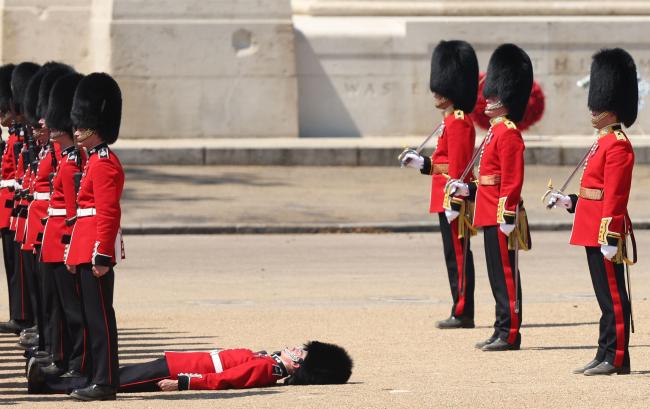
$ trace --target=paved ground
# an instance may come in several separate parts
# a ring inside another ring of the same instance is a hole
[[[311,226],[318,228],[338,228],[342,225],[370,226],[387,225],[417,228],[423,224],[428,228],[437,223],[437,218],[427,213],[431,179],[414,170],[396,167],[247,167],[179,166],[172,167],[141,166],[127,168],[127,178],[123,206],[123,226],[132,231],[143,231],[161,230],[176,231],[217,228],[225,230],[252,226],[262,231],[282,227],[304,228]],[[567,229],[573,219],[563,210],[546,211],[540,200],[550,177],[558,188],[570,172],[570,167],[540,166],[527,166],[523,195],[532,225],[542,225],[563,223]],[[633,190],[629,208],[635,222],[650,222],[650,166],[635,167]],[[577,191],[578,175],[570,192]]]
[[[477,271],[477,329],[454,331],[434,330],[433,322],[448,315],[449,297],[437,234],[313,235],[126,236],[127,261],[117,269],[116,299],[122,363],[153,359],[167,349],[187,350],[244,346],[273,349],[315,338],[344,344],[356,361],[351,384],[338,386],[278,387],[242,391],[157,393],[121,396],[117,403],[101,403],[84,406],[104,408],[321,408],[528,408],[647,408],[650,368],[650,281],[647,277],[650,261],[644,254],[633,272],[637,331],[631,342],[633,375],[593,378],[570,374],[571,369],[592,359],[597,336],[598,310],[587,272],[583,250],[566,245],[568,232],[535,233],[535,249],[520,256],[525,307],[522,351],[488,354],[473,349],[473,343],[490,335],[494,308],[484,266],[481,239],[474,242]],[[70,402],[65,396],[24,396],[23,365],[12,345],[16,338],[3,335],[0,339],[0,403],[22,408],[79,408],[82,404]],[[4,281],[0,279],[0,318],[7,315]],[[638,232],[639,248],[646,249],[650,243],[650,231]]]

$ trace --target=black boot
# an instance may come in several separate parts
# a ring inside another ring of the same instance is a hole
[[[12,333],[16,335],[20,335],[21,331],[32,326],[32,323],[27,321],[22,321],[10,319],[9,321],[0,323],[0,333]]]
[[[493,342],[482,347],[481,350],[489,352],[494,351],[501,351],[518,350],[520,349],[521,337],[519,334],[514,344],[509,344],[508,342],[498,338]]]
[[[573,374],[582,374],[587,370],[594,368],[600,364],[601,362],[596,359],[594,359],[581,368],[577,368],[572,371]]]
[[[584,375],[588,376],[603,375],[613,375],[611,374],[625,375],[630,374],[630,367],[628,366],[616,367],[605,360],[595,367],[584,371]]]
[[[494,335],[489,338],[483,341],[478,342],[475,344],[475,348],[477,349],[481,349],[487,345],[488,345],[496,341],[497,337]]]
[[[35,360],[35,358],[31,358],[28,362],[27,370],[28,392],[30,394],[35,394],[42,393],[44,388],[45,382],[45,375],[41,372],[41,367]]]
[[[438,321],[435,324],[437,328],[442,329],[470,328],[475,328],[474,320],[470,318],[450,316],[450,317],[444,320]]]
[[[54,362],[52,362],[48,365],[42,367],[42,372],[47,376],[56,377],[60,376],[65,373],[65,369],[62,366],[62,364]]]
[[[101,385],[93,384],[89,386],[81,389],[76,389],[69,395],[75,399],[85,401],[116,400],[116,390],[114,387],[107,385]]]

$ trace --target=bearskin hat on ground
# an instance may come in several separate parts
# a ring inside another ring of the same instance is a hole
[[[104,73],[92,73],[81,80],[76,90],[71,113],[73,124],[76,128],[80,128],[96,130],[104,141],[109,144],[114,143],[118,138],[121,120],[122,100],[120,87],[112,77]]]
[[[450,41],[441,41],[433,51],[431,61],[430,84],[430,90],[453,101],[454,107],[469,113],[473,110],[477,99],[478,79],[479,75],[477,58],[473,47],[467,42],[460,40],[452,40]]]
[[[628,52],[620,48],[604,49],[594,54],[591,66],[588,100],[588,108],[595,112],[601,112],[610,111],[615,113],[620,121],[628,128],[636,121],[638,110],[638,87],[636,66],[634,60]]]
[[[7,64],[0,67],[0,112],[5,112],[10,111],[11,107],[11,100],[12,96],[11,89],[11,80],[12,74],[15,68],[15,64]]]
[[[26,90],[31,79],[38,71],[40,69],[40,65],[32,62],[23,62],[16,66],[12,74],[11,84],[12,98],[15,111],[19,114],[23,113],[23,106]]]
[[[50,92],[47,112],[45,118],[46,126],[51,129],[65,131],[72,135],[72,130],[73,124],[70,115],[73,103],[74,96],[77,86],[84,76],[78,73],[70,73],[59,78],[54,84]]]
[[[533,68],[530,58],[524,50],[513,44],[501,44],[493,53],[489,61],[486,79],[483,90],[483,95],[486,99],[491,97],[499,99],[508,109],[509,118],[515,122],[519,122],[523,119],[533,83]]]
[[[342,384],[347,382],[351,375],[353,364],[352,360],[346,351],[342,347],[332,344],[315,341],[311,341],[306,346],[307,356],[304,361],[291,377],[286,380],[286,384],[297,385],[330,384]]]

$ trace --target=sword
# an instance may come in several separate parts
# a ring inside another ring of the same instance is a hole
[[[630,268],[629,264],[625,263],[626,276],[627,280],[628,293],[628,297],[630,304],[630,324],[631,332],[634,333],[635,331],[634,320],[633,316],[632,299],[631,285],[630,276]]]
[[[469,245],[469,239],[470,233],[468,231],[463,238],[463,261],[461,278],[461,282],[460,295],[463,296],[465,295],[466,279],[467,254]]]
[[[416,149],[406,148],[403,152],[398,155],[398,159],[400,162],[400,167],[404,167],[410,162],[410,158],[405,161],[403,160],[405,155],[412,152],[419,155],[426,145],[434,136],[438,136],[441,134],[444,127],[444,121],[442,121],[434,131],[427,137],[424,140]]]
[[[564,194],[564,192],[581,167],[582,167],[592,151],[593,148],[597,141],[595,141],[574,169],[570,174],[560,189],[554,189],[552,184],[552,180],[550,179],[547,187],[547,191],[543,195],[541,199],[544,203],[549,194],[554,193],[559,193]],[[557,200],[552,199],[546,204],[546,208],[549,209],[553,208]]]
[[[514,257],[515,277],[515,313],[519,314],[520,309],[519,288],[519,281],[520,279],[518,266],[519,258],[519,237],[515,237],[514,251],[515,251]],[[515,222],[515,231],[512,233],[520,234],[517,229],[519,218],[519,203],[516,207]]]
[[[445,191],[449,185],[456,180],[463,182],[467,176],[474,167],[477,161],[480,157],[481,152],[487,140],[491,136],[489,132],[484,138],[481,143],[475,151],[465,169],[461,175],[458,179],[449,179],[445,186]],[[448,193],[453,196],[454,191],[452,191]]]

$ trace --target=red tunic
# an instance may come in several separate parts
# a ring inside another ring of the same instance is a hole
[[[78,197],[78,216],[74,227],[70,244],[67,249],[66,264],[75,265],[90,263],[97,265],[113,265],[123,257],[120,229],[120,221],[121,215],[120,200],[124,183],[124,171],[119,160],[106,144],[101,144],[90,150],[88,159],[85,165]],[[86,216],[81,216],[82,212],[91,212]]]
[[[514,123],[508,120],[497,119],[489,131],[479,164],[479,176],[475,207],[474,225],[478,227],[491,226],[506,222],[513,223],[516,207],[521,201],[521,193],[524,177],[524,143],[520,132]],[[483,179],[493,179],[492,184],[483,184]]]
[[[22,191],[22,181],[25,175],[24,162],[24,158],[22,154],[19,154],[15,174],[15,181],[14,185],[15,189],[14,194],[17,192]],[[12,216],[10,220],[10,230],[15,232],[17,227],[18,216],[17,216],[20,205],[20,200],[14,200],[14,208],[12,212]]]
[[[76,215],[76,205],[75,174],[81,172],[85,163],[85,154],[81,151],[77,152],[73,145],[61,153],[61,160],[53,181],[53,192],[49,204],[48,217],[44,232],[41,254],[41,261],[55,263],[64,261],[65,246],[69,244],[73,226],[67,224],[65,220],[73,220]]]
[[[27,209],[29,205],[29,201],[23,197],[17,202],[20,211],[16,220],[16,232],[15,241],[22,244],[21,249],[24,250],[34,250],[32,248],[25,246],[25,240],[27,213],[28,213]],[[31,165],[28,166],[22,179],[22,188],[23,196],[31,193],[30,187],[33,174]]]
[[[40,149],[39,156],[39,160],[37,168],[31,180],[31,191],[34,198],[30,204],[28,210],[27,227],[25,241],[25,246],[33,247],[41,244],[44,227],[42,220],[47,217],[47,210],[49,206],[50,184],[50,176],[56,169],[57,164],[60,162],[60,149],[56,148],[60,145],[53,145],[49,144]]]
[[[179,375],[185,375],[189,377],[189,390],[216,390],[260,387],[273,385],[280,379],[285,376],[279,363],[270,355],[259,353],[246,349],[231,349],[222,351],[200,352],[165,352],[168,367],[172,379],[177,379]]]
[[[614,244],[625,234],[629,233],[631,225],[627,212],[627,206],[631,185],[634,162],[634,152],[631,144],[623,131],[617,130],[608,133],[598,139],[591,151],[586,163],[580,185],[583,188],[602,190],[603,194],[602,198],[598,200],[580,197],[577,202],[575,209],[575,215],[570,243],[574,245],[585,246],[599,246],[603,244]]]
[[[443,202],[445,194],[444,189],[448,179],[445,175],[446,174],[453,179],[457,179],[461,176],[472,156],[474,150],[475,140],[475,129],[472,121],[469,116],[459,109],[444,117],[444,127],[442,135],[439,137],[436,149],[431,158],[432,189],[431,190],[430,213],[438,213],[444,211]],[[434,172],[436,165],[448,165],[448,172],[438,173]],[[471,171],[463,181],[468,182],[474,177]]]
[[[14,193],[16,165],[16,161],[14,149],[15,144],[20,140],[14,133],[11,133],[6,143],[2,156],[0,173],[1,177],[0,194],[0,229],[9,227],[11,215],[14,205],[13,201],[14,197]]]

